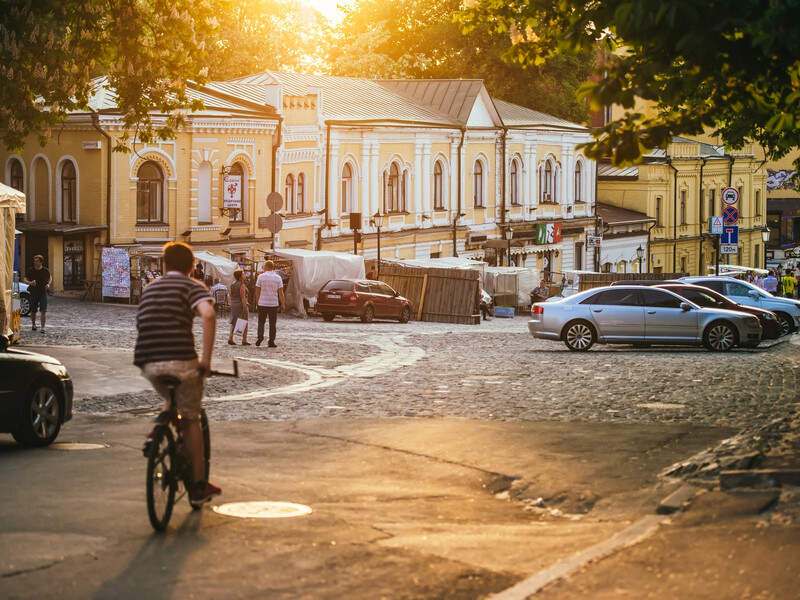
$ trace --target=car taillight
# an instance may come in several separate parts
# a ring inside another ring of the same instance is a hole
[[[353,292],[344,292],[343,294],[343,298],[347,298],[350,304],[354,304],[357,302],[357,298],[358,298],[357,294]]]
[[[543,306],[539,305],[533,305],[531,310],[531,314],[536,314],[538,315],[543,314],[544,310],[543,311]]]

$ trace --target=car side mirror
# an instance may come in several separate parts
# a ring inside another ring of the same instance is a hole
[[[684,311],[688,311],[691,310],[691,306],[687,303],[685,302],[681,302],[680,304],[680,308]]]
[[[754,299],[758,299],[760,295],[758,291],[754,290],[748,290],[748,296],[749,296]]]

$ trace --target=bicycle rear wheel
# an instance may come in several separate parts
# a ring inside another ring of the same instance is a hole
[[[153,528],[157,531],[165,530],[170,519],[174,505],[177,482],[175,475],[176,461],[176,453],[174,439],[169,426],[157,426],[154,431],[152,443],[147,464],[147,483],[146,487],[148,515]]]
[[[210,442],[210,434],[209,425],[206,413],[204,409],[201,409],[201,425],[204,447],[204,480],[209,482],[210,464],[210,455],[211,451]],[[190,504],[193,510],[199,510],[202,508],[202,504],[193,504],[190,499]]]

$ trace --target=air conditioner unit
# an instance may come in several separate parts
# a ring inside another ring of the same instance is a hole
[[[551,194],[550,193],[546,193],[542,196],[544,197],[543,201],[546,202],[551,202],[552,200]]]

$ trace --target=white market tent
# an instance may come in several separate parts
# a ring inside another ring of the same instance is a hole
[[[307,316],[304,301],[314,307],[319,289],[329,280],[342,278],[353,279],[363,279],[365,275],[365,264],[363,256],[346,253],[327,251],[313,251],[302,249],[277,249],[271,252],[283,259],[288,259],[293,261],[292,273],[285,291],[286,311],[303,317]]]
[[[483,286],[487,293],[494,297],[515,298],[515,306],[522,306],[530,303],[530,291],[538,285],[539,281],[538,275],[534,273],[533,269],[518,267],[496,267],[486,266]]]
[[[194,256],[197,261],[204,263],[204,269],[205,275],[217,279],[229,289],[234,281],[234,271],[239,268],[236,262],[212,253],[208,251],[194,251]]]
[[[0,228],[2,232],[0,236],[0,334],[8,335],[10,333],[12,298],[11,292],[13,280],[15,225],[15,214],[25,212],[26,205],[24,194],[15,189],[0,183]]]

